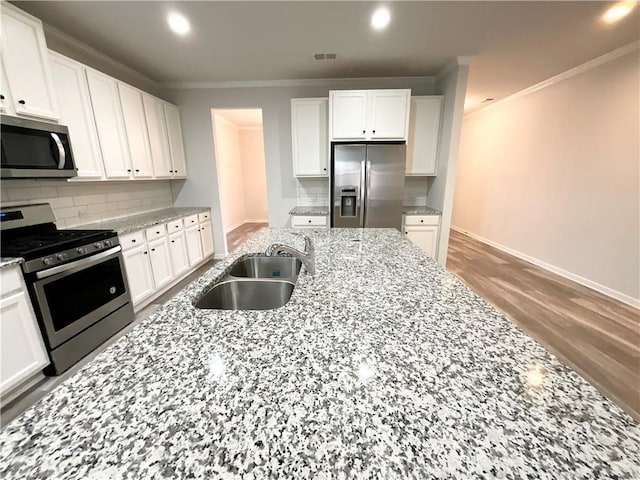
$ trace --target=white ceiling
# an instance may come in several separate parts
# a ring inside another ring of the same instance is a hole
[[[14,3],[53,26],[161,83],[203,82],[354,77],[434,76],[457,56],[477,56],[471,67],[468,95],[474,98],[504,97],[638,39],[640,34],[638,10],[615,26],[605,26],[598,18],[612,2],[592,1],[543,1],[533,2],[509,1],[387,2],[392,19],[387,31],[375,32],[369,26],[371,14],[379,2],[269,2],[203,2],[22,1]],[[192,25],[192,33],[185,38],[176,37],[166,26],[165,15],[175,9],[188,17]],[[312,54],[320,52],[338,53],[336,61],[315,61]]]
[[[257,128],[262,126],[262,109],[214,109],[214,113],[222,117],[236,126],[240,128]]]

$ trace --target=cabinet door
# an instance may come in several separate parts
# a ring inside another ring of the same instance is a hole
[[[84,67],[79,63],[53,52],[49,52],[54,84],[60,107],[60,121],[69,128],[73,151],[74,160],[78,171],[78,177],[95,178],[100,178],[104,176],[101,153],[94,121]]]
[[[123,252],[124,262],[132,301],[134,306],[149,296],[155,291],[150,262],[147,248],[147,245],[143,245]]]
[[[126,129],[127,140],[133,173],[134,178],[149,178],[153,177],[153,171],[148,132],[146,122],[144,109],[142,99],[142,95],[140,91],[122,83],[118,83],[120,97],[124,122]]]
[[[150,258],[154,282],[156,289],[160,289],[172,281],[173,277],[173,273],[172,268],[167,237],[164,236],[148,243],[149,258]]]
[[[407,154],[406,175],[436,175],[437,158],[442,106],[442,96],[425,96],[423,97],[411,97],[411,103]]]
[[[187,251],[186,240],[184,230],[169,236],[169,248],[173,272],[175,277],[178,277],[189,269],[189,260]]]
[[[189,265],[193,266],[200,262],[204,258],[200,233],[200,228],[196,225],[185,230],[186,241],[189,261]]]
[[[428,255],[435,259],[436,256],[436,251],[438,236],[438,226],[428,227],[413,227],[405,226],[404,229],[405,233],[410,240],[420,248]]]
[[[201,224],[200,225],[200,233],[202,244],[203,254],[204,259],[214,253],[214,247],[212,235],[211,222],[206,222]]]
[[[327,115],[328,99],[324,98],[316,99],[291,99],[292,130],[292,148],[293,168],[295,176],[327,176],[327,166],[328,162],[327,151],[328,144],[327,129]]]
[[[367,91],[336,91],[330,92],[331,112],[331,138],[334,140],[347,139],[365,139],[368,135],[366,122],[367,108]]]
[[[173,173],[175,177],[186,177],[187,175],[186,161],[185,157],[182,132],[179,109],[174,105],[165,102],[164,105],[168,134],[170,150],[173,168]]]
[[[42,24],[39,20],[18,10],[6,3],[2,3],[2,55],[8,81],[14,103],[14,109],[17,114],[38,117],[55,120],[59,118],[57,101],[55,95]]]
[[[370,123],[369,130],[371,131],[370,138],[375,139],[406,139],[407,135],[410,95],[410,90],[378,90],[370,92]]]
[[[107,76],[93,70],[87,69],[86,73],[93,112],[107,179],[127,179],[131,177],[131,165],[120,101],[118,90],[117,81]]]
[[[0,393],[4,394],[24,381],[47,365],[49,360],[28,296],[23,290],[14,294],[0,299],[0,312],[2,320],[2,327],[0,331]]]
[[[145,115],[149,138],[150,148],[154,172],[156,178],[167,178],[172,177],[173,173],[166,120],[163,103],[162,101],[148,94],[142,94]]]
[[[8,115],[15,115],[13,108],[11,96],[9,89],[8,81],[6,75],[6,69],[3,64],[1,56],[2,56],[1,51],[0,52],[0,113]]]

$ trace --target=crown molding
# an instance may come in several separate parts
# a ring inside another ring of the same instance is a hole
[[[406,77],[372,77],[338,78],[302,79],[267,80],[223,81],[201,82],[168,82],[159,84],[160,87],[168,89],[202,89],[225,88],[264,88],[317,86],[318,87],[332,87],[335,83],[340,82],[348,84],[352,83],[357,85],[366,82],[398,80],[400,79],[408,81],[422,81],[430,83],[436,83],[436,77],[430,76],[408,76]]]
[[[529,87],[514,93],[504,98],[476,109],[464,115],[465,119],[479,113],[522,97],[540,90],[605,64],[630,53],[636,50],[640,49],[640,40],[638,40],[588,61],[584,63]]]
[[[81,51],[90,56],[98,59],[103,62],[108,64],[114,68],[155,88],[159,89],[162,85],[136,70],[124,64],[80,41],[64,32],[50,25],[43,23],[45,35],[62,43]]]

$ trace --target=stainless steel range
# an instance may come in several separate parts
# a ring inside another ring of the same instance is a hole
[[[26,260],[22,265],[23,273],[40,327],[51,359],[51,365],[44,370],[45,375],[58,375],[70,367],[132,321],[134,316],[117,233],[109,230],[58,230],[54,224],[55,218],[50,205],[46,204],[4,207],[0,212],[0,229],[2,233],[0,240],[1,255],[5,257],[21,257]]]

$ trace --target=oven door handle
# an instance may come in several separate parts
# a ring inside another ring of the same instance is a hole
[[[66,155],[65,152],[63,145],[57,133],[51,133],[50,134],[52,138],[56,144],[59,154],[59,156],[58,169],[62,170],[64,168]]]
[[[100,262],[106,258],[115,254],[121,251],[121,246],[119,245],[113,247],[108,250],[101,252],[92,256],[83,258],[73,262],[37,272],[36,277],[39,279],[47,278],[54,275],[67,271],[75,269],[80,269]]]

